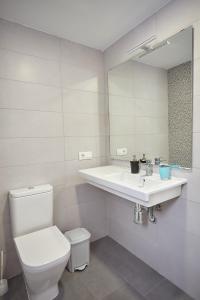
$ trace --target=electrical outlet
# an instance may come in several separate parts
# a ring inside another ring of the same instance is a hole
[[[127,148],[118,148],[117,151],[117,155],[119,156],[123,156],[127,155]]]
[[[93,156],[92,151],[89,151],[85,152],[79,152],[79,160],[91,160]]]

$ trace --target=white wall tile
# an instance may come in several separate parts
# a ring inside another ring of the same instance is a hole
[[[0,139],[0,167],[10,166],[32,164],[36,164],[40,163],[64,161],[64,142],[63,138],[31,138],[21,139]]]
[[[184,283],[188,288],[188,294],[193,295],[194,300],[195,299],[199,299],[200,295],[200,289],[196,287],[198,287],[198,279],[200,275],[200,272],[198,264],[196,262],[196,257],[198,256],[200,244],[200,239],[196,236],[190,233],[184,237],[185,243],[185,249],[182,260],[184,268],[182,274],[183,280],[179,282],[181,283],[178,285],[182,286],[184,281]],[[187,270],[187,272],[184,271]]]
[[[200,210],[200,203],[189,201],[187,206],[186,219],[186,223],[185,221],[187,231],[200,237],[200,230],[199,232],[200,224],[200,220],[199,216]]]
[[[54,111],[61,112],[62,108],[61,96],[61,92],[59,88],[54,87],[37,84],[27,83],[23,82],[4,79],[0,79],[0,108],[20,109],[33,110],[50,111]]]
[[[62,113],[32,111],[18,110],[0,109],[0,137],[4,138],[9,137],[54,137],[63,135],[63,128]]]
[[[61,64],[62,86],[68,88],[97,92],[104,92],[104,78],[103,59],[103,55],[100,51],[96,50],[76,44],[72,42],[62,40],[61,47]]]
[[[14,189],[35,185],[37,185],[49,183],[55,185],[65,184],[65,177],[63,160],[59,162],[54,162],[38,164],[31,164],[20,166],[15,166],[5,167],[1,169],[0,176],[0,183],[1,181],[0,192],[1,194],[5,195],[5,201],[7,204],[7,194],[9,190]],[[11,153],[12,158],[15,155]]]
[[[199,191],[200,173],[200,169],[193,168],[191,172],[188,174],[187,179],[188,181],[186,186],[184,187],[183,196],[184,197],[189,201],[191,201],[195,202],[200,203]]]
[[[95,157],[97,156],[96,143],[96,138],[94,137],[66,137],[65,140],[65,159],[68,160],[78,160],[79,158],[79,152],[88,151],[92,151],[93,155],[93,157]]]
[[[108,116],[107,114],[103,115],[104,114],[98,116],[97,131],[97,136],[106,136],[104,135],[108,136],[109,134],[109,121]]]
[[[110,113],[110,134],[113,135],[121,135],[119,136],[126,135],[133,135],[135,132],[135,121],[133,117],[131,116],[111,115]]]
[[[167,134],[168,132],[168,118],[166,117],[161,118],[149,117],[136,117],[135,126],[135,130],[137,134]]]
[[[94,201],[94,197],[93,199],[91,199],[90,203],[81,204],[79,209],[81,222],[82,227],[85,227],[91,232],[92,238],[91,240],[93,241],[103,237],[107,234],[106,228],[105,207],[105,203],[103,197],[100,198],[96,200],[98,201]]]
[[[102,166],[106,166],[111,163],[110,162],[110,161],[107,156],[103,157],[98,157],[94,160],[96,160],[96,166],[100,166],[98,167]]]
[[[96,92],[104,92],[104,74],[102,70],[99,71],[99,72],[87,69],[86,67],[81,67],[78,65],[69,65],[64,62],[62,62],[62,74],[61,72],[62,78],[62,85],[65,89],[66,88],[89,91]]]
[[[200,23],[199,21],[195,23],[193,27],[194,27],[194,59],[200,58]]]
[[[0,20],[0,38],[1,42],[0,47],[6,49],[17,51],[25,54],[37,56],[46,59],[54,59],[59,60],[59,39],[55,37],[46,34],[42,32],[38,31],[16,24],[11,23],[4,20]]]
[[[136,143],[135,149],[135,153],[140,157],[142,157],[142,154],[145,152],[148,158],[154,160],[155,157],[161,157],[167,161],[168,159],[169,152],[168,145],[168,135],[166,134],[146,134],[144,135],[139,134],[135,135],[135,145]]]
[[[106,148],[108,119],[107,114],[108,106],[105,107],[103,54],[99,51],[67,41],[65,42],[52,36],[5,21],[0,20],[0,135],[0,243],[6,250],[6,259],[7,263],[6,276],[11,277],[19,273],[20,268],[12,239],[8,200],[8,191],[12,189],[48,183],[53,185],[55,192],[55,222],[63,231],[80,226],[85,226],[92,232],[92,239],[100,238],[105,235],[105,220],[106,212],[104,202],[104,192],[99,193],[97,188],[92,190],[86,185],[82,185],[85,181],[79,176],[78,169],[97,166],[106,163]],[[94,157],[91,161],[77,161],[77,152],[81,150],[88,150],[88,146],[93,151]],[[59,200],[58,186],[63,186],[62,201]],[[80,90],[64,89],[60,88],[62,80],[65,87],[77,88]],[[69,134],[70,138],[64,138],[64,115],[65,117],[65,133]]]
[[[64,130],[65,136],[96,136],[105,135],[105,129],[106,125],[105,120],[105,116],[101,115],[85,114],[65,114],[64,117]]]
[[[59,206],[59,202],[57,200],[56,202],[55,215],[54,217],[55,223],[58,227],[59,229],[64,231],[71,230],[75,228],[78,228],[82,226],[80,218],[80,206],[78,205],[69,205],[71,206],[66,205],[64,206],[62,201],[62,206]]]
[[[200,132],[200,95],[198,96],[194,96],[193,99],[193,132]]]
[[[120,148],[127,148],[127,157],[131,157],[134,153],[135,155],[135,135],[119,136],[112,136],[111,134],[110,139],[110,153],[112,157],[115,156],[117,156],[117,149]]]
[[[59,66],[57,62],[26,55],[11,51],[0,49],[0,56],[1,57],[0,64],[0,77],[16,80],[28,82],[39,83],[48,85],[59,86]]]
[[[62,231],[70,230],[76,227],[86,227],[92,234],[92,240],[105,236],[106,232],[105,211],[105,204],[104,193],[98,191],[98,189],[91,187],[86,184],[82,184],[82,185],[74,187],[62,187],[62,186],[58,189],[56,189],[55,198],[55,223]]]
[[[126,159],[131,157],[134,153],[140,157],[145,151],[149,158],[154,158],[157,156],[163,156],[168,160],[168,94],[167,71],[137,62],[129,60],[129,61],[110,71],[108,76],[109,84],[109,107],[110,119],[111,147],[112,157],[116,156],[116,145],[112,146],[112,142],[116,140],[118,145],[126,143],[128,150],[128,155],[122,158]],[[126,139],[131,137],[130,142]],[[123,141],[120,142],[120,136]],[[114,137],[115,135],[119,137]]]
[[[100,50],[96,50],[92,48],[84,46],[85,45],[78,44],[71,41],[62,39],[61,42],[61,58],[69,65],[73,65],[86,66],[87,68],[96,69],[98,68],[102,70],[103,56],[101,51]]]
[[[129,97],[118,96],[114,95],[110,95],[109,98],[109,110],[112,115],[129,115],[134,116],[135,112],[135,103],[134,99],[133,99]]]
[[[69,161],[65,161],[64,165],[65,169],[66,182],[66,186],[72,186],[81,184],[86,182],[80,177],[80,175],[78,173],[79,168],[79,164],[78,160],[73,160]],[[88,162],[92,164],[94,163],[94,160],[90,161],[87,161],[88,164]]]
[[[98,164],[96,159],[94,158],[91,160],[84,160],[80,161],[76,160],[70,161],[65,161],[65,167],[66,181],[66,185],[68,186],[79,185],[86,182],[85,181],[79,174],[78,171],[81,169],[85,169],[97,166]]]
[[[192,170],[192,174],[187,175],[180,170],[179,176],[188,178],[188,184],[184,188],[183,199],[182,197],[168,203],[163,207],[161,212],[157,212],[158,224],[154,227],[157,234],[154,241],[154,235],[149,233],[150,229],[149,223],[146,234],[143,239],[140,233],[141,225],[133,231],[131,225],[125,227],[123,223],[127,223],[127,217],[120,217],[120,220],[113,216],[118,202],[116,196],[110,205],[109,216],[109,235],[149,264],[156,270],[189,294],[195,299],[200,299],[200,292],[198,280],[200,272],[200,268],[196,261],[198,261],[199,241],[199,218],[200,208],[198,187],[199,189],[200,149],[200,142],[199,133],[194,133],[193,152],[193,166],[197,168]],[[176,0],[171,2],[149,19],[141,24],[117,42],[105,52],[105,60],[107,66],[112,67],[127,58],[126,49],[129,49],[130,43],[134,44],[139,34],[139,40],[136,45],[155,33],[159,41],[168,37],[189,26],[195,21],[195,33],[196,39],[194,45],[194,52],[195,58],[199,58],[199,26],[196,22],[200,17],[199,13],[200,3],[199,1]],[[200,67],[199,59],[194,61],[194,131],[199,131],[199,99],[195,96],[200,95]],[[140,134],[136,139],[137,145],[141,144],[141,149],[147,146],[150,141],[146,140],[146,146],[143,139]],[[160,139],[154,139],[155,148],[158,148],[158,143],[164,144],[164,140]],[[155,27],[149,31],[149,23],[155,23]],[[111,196],[109,196],[107,203],[109,206]],[[190,201],[195,204],[188,206]],[[125,211],[125,209],[119,209],[119,211]],[[148,241],[150,237],[153,241]]]
[[[139,98],[141,99],[135,99],[135,114],[136,116],[145,117],[167,117],[168,115],[168,101],[162,101],[162,99],[161,99],[158,101],[145,99]]]
[[[120,96],[125,97],[133,97],[134,95],[133,82],[132,76],[133,72],[133,63],[127,62],[125,62],[125,63],[113,69],[108,72],[108,86],[109,94],[112,95]]]
[[[95,123],[95,119],[96,117],[95,115],[77,114],[65,114],[64,117],[64,132],[65,136],[95,136],[96,131],[94,127]]]
[[[200,133],[194,133],[193,136],[193,168],[200,168]]]
[[[101,113],[105,113],[105,98],[103,94],[99,94],[99,93],[85,91],[71,90],[63,90],[63,108],[64,112],[69,113],[91,113],[96,114]]]
[[[95,138],[96,153],[96,157],[106,157],[108,153],[107,150],[107,137],[103,136],[100,136]]]
[[[145,65],[145,64],[140,63],[132,61],[131,64],[132,64],[132,68],[133,70],[131,75],[132,79],[133,93],[134,97],[139,98],[150,100],[165,101],[167,100],[167,95],[168,91],[167,86],[167,72],[164,70],[154,67]]]

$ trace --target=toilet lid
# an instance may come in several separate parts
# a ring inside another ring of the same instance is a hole
[[[46,265],[62,258],[69,254],[70,248],[70,244],[66,238],[56,226],[52,226],[23,236],[17,237],[14,240],[21,260],[24,265],[28,267],[42,267]]]

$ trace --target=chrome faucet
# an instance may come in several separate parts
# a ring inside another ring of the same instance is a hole
[[[145,180],[146,175],[140,175],[140,180],[139,187],[142,187],[143,188],[145,184],[146,178]]]
[[[164,160],[164,159],[160,157],[156,157],[155,160],[155,165],[159,166],[161,163],[161,162],[165,162],[167,160]]]
[[[161,162],[161,158],[160,157],[156,157],[158,158],[155,158],[155,165],[158,165],[159,166]]]

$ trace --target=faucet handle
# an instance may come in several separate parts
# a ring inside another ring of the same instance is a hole
[[[152,160],[149,159],[146,161],[146,165],[148,165],[152,164]]]
[[[159,165],[158,166],[162,163],[160,162],[165,162],[166,160],[162,157],[158,157],[154,159],[155,165]]]

